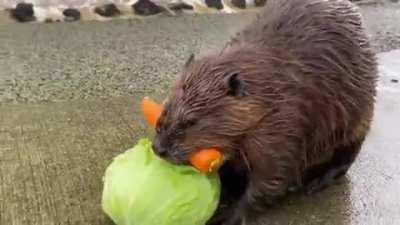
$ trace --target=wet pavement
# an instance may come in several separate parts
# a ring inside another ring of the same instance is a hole
[[[222,47],[229,37],[254,18],[254,13],[241,13],[243,14],[195,16],[162,17],[128,20],[116,20],[105,22],[92,21],[88,22],[43,24],[23,24],[7,23],[0,26],[0,102],[50,102],[105,97],[118,97],[146,92],[151,94],[155,91],[162,95],[166,93],[167,88],[171,81],[178,73],[181,66],[190,54]],[[395,4],[385,7],[363,7],[364,20],[375,50],[379,52],[386,51],[400,47],[400,4]]]
[[[251,14],[192,16],[156,18],[141,20],[117,20],[106,22],[83,22],[67,24],[0,24],[0,225],[95,224],[106,225],[113,224],[101,213],[100,202],[103,172],[112,158],[134,144],[139,137],[147,133],[142,119],[138,114],[138,102],[143,95],[151,95],[158,99],[165,95],[171,82],[190,53],[205,52],[221,45],[235,32],[255,16]],[[283,205],[266,216],[264,224],[329,225],[389,225],[400,224],[400,155],[397,151],[400,147],[400,136],[398,132],[400,109],[400,49],[400,31],[400,7],[381,8],[365,7],[362,11],[375,49],[379,54],[381,76],[375,116],[372,129],[359,158],[342,184],[312,196],[294,196],[287,199]]]

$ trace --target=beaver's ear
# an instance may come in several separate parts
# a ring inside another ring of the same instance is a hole
[[[193,62],[195,57],[194,53],[193,52],[189,57],[184,65],[184,68],[186,68]]]
[[[235,73],[236,74],[229,75],[226,80],[226,85],[228,89],[228,94],[232,96],[239,97],[245,96],[244,95],[243,84],[241,79],[240,78],[239,74]]]

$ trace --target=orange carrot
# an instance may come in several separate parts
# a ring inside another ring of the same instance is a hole
[[[192,165],[200,171],[206,173],[213,171],[214,169],[218,169],[221,166],[222,162],[222,153],[218,150],[214,148],[211,148],[207,149],[203,149],[196,152],[190,156],[189,160]]]
[[[218,150],[214,148],[210,148],[206,149],[202,149],[196,152],[189,157],[189,160],[192,165],[200,171],[206,173],[210,172],[220,167],[222,163],[222,153]],[[162,106],[147,97],[142,99],[141,109],[142,107],[142,112],[148,123],[151,127],[155,127],[158,119],[162,111]]]
[[[158,119],[162,111],[162,109],[161,105],[160,105],[147,97],[144,97],[141,104],[142,112],[143,114],[148,123],[151,127],[155,127]]]

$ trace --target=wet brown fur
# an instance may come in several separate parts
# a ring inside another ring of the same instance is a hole
[[[259,215],[287,192],[290,187],[305,187],[310,192],[326,185],[331,178],[337,178],[345,174],[355,159],[368,132],[373,113],[377,70],[375,58],[363,29],[359,13],[350,2],[342,0],[323,1],[319,0],[269,0],[258,18],[234,38],[223,51],[189,63],[167,99],[164,110],[158,122],[154,146],[155,151],[163,157],[175,163],[186,163],[188,155],[200,148],[209,147],[220,147],[228,158],[221,174],[223,186],[223,195],[220,206],[226,206],[232,215],[225,217],[219,210],[213,219],[213,224],[239,224]]]

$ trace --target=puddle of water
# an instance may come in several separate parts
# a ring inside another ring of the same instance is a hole
[[[387,77],[393,79],[400,79],[400,49],[396,49],[398,50],[395,50],[378,54],[379,68],[380,72],[380,76],[385,77]]]

